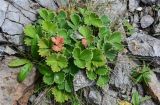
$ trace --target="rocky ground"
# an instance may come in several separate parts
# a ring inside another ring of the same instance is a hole
[[[119,54],[114,70],[112,72],[110,81],[108,85],[100,91],[100,90],[94,87],[94,83],[86,79],[86,78],[82,71],[77,74],[74,80],[74,84],[75,90],[80,90],[78,89],[84,88],[85,93],[84,96],[90,104],[107,105],[116,105],[119,100],[127,99],[130,100],[132,92],[137,90],[141,96],[147,95],[151,95],[153,98],[146,101],[141,105],[160,105],[160,0],[89,0],[92,1],[92,6],[91,8],[100,14],[106,14],[111,18],[114,28],[122,32],[124,41],[127,45],[125,51]],[[38,96],[32,95],[36,76],[35,70],[31,73],[29,77],[22,83],[18,83],[16,79],[19,69],[12,69],[7,66],[9,60],[14,58],[17,53],[16,47],[17,48],[23,49],[23,41],[22,43],[23,35],[23,28],[26,24],[30,24],[36,20],[37,12],[39,8],[44,7],[49,8],[54,10],[63,5],[63,6],[67,5],[62,2],[64,0],[0,0],[0,60],[0,105],[27,105],[28,99],[30,104],[37,105],[52,105],[52,102],[43,96],[46,91],[42,92]],[[146,61],[153,64],[151,79],[148,86],[144,87],[141,85],[136,85],[131,81],[130,76],[131,72],[133,68],[140,64],[139,58],[145,58]],[[133,26],[133,32],[128,34],[124,27],[124,21],[129,21]],[[135,55],[132,58],[128,55]]]

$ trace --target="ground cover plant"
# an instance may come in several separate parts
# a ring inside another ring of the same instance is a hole
[[[111,69],[108,63],[115,61],[118,53],[123,49],[121,36],[121,32],[112,32],[110,28],[110,21],[108,17],[104,15],[100,16],[90,10],[86,8],[76,8],[60,9],[57,11],[50,10],[43,8],[39,10],[39,16],[36,22],[32,24],[25,26],[24,31],[25,36],[24,41],[25,45],[27,46],[28,50],[26,50],[27,55],[25,57],[21,57],[17,59],[12,60],[9,64],[10,67],[21,67],[21,71],[19,73],[18,77],[18,81],[21,82],[25,79],[34,66],[41,74],[41,76],[44,83],[49,86],[52,93],[54,97],[57,102],[62,103],[70,99],[74,96],[73,79],[76,73],[80,71],[84,71],[89,79],[95,81],[98,87],[103,87],[108,83],[110,75]]]

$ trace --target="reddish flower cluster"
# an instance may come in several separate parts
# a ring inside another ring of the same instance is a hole
[[[88,43],[87,45],[87,41],[86,38],[82,38],[82,40],[81,41],[83,46],[86,47],[87,47]]]
[[[52,47],[52,50],[56,52],[59,52],[63,50],[64,42],[64,38],[59,36],[55,37],[52,37],[51,39],[54,44]]]

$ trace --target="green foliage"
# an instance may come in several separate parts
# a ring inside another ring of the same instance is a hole
[[[18,75],[18,81],[21,82],[24,80],[32,69],[33,65],[30,61],[29,63],[25,64],[21,69],[21,70]]]
[[[133,34],[134,30],[134,28],[126,19],[123,24],[127,34],[127,35],[131,36],[129,35]]]
[[[9,62],[8,66],[11,67],[16,67],[24,65],[30,62],[28,61],[30,60],[25,59],[21,59],[17,58],[19,59],[15,59],[10,62]]]
[[[138,68],[138,69],[132,71],[132,75],[133,79],[136,84],[139,83],[143,83],[148,84],[148,83],[150,80],[150,68],[147,66],[145,65],[144,64],[142,68]]]
[[[69,94],[66,93],[56,88],[54,88],[52,89],[52,93],[54,96],[56,101],[60,103],[62,103],[69,100],[70,98]]]
[[[118,52],[120,52],[123,48],[122,43],[121,33],[117,32],[112,32],[109,27],[110,27],[110,21],[108,17],[104,15],[105,16],[99,16],[95,13],[85,8],[80,8],[70,9],[63,10],[63,9],[56,11],[48,10],[43,8],[39,10],[39,16],[37,21],[31,25],[27,25],[24,29],[25,37],[24,42],[28,47],[29,49],[27,53],[31,53],[30,54],[29,60],[25,59],[19,59],[15,60],[8,65],[11,67],[17,67],[22,66],[22,69],[18,75],[19,81],[23,81],[31,70],[34,65],[37,68],[41,75],[43,82],[48,86],[52,88],[52,93],[54,96],[56,101],[62,103],[71,99],[71,96],[74,97],[73,92],[74,91],[73,86],[73,80],[76,73],[80,70],[84,70],[88,78],[88,79],[96,81],[97,86],[102,87],[108,83],[111,69],[108,65],[108,61],[114,61],[117,56]]]
[[[135,105],[139,105],[145,101],[151,98],[150,96],[141,97],[137,91],[133,93],[132,96],[132,104]]]

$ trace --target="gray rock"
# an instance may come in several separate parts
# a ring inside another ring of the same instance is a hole
[[[5,21],[2,27],[3,32],[5,32],[11,35],[17,34],[21,34],[23,31],[23,26],[19,23],[13,22],[9,20],[5,20]]]
[[[153,100],[149,99],[151,100],[147,100],[140,104],[143,105],[158,105],[154,103]]]
[[[91,89],[88,95],[88,99],[92,102],[90,103],[93,103],[97,105],[101,105],[102,100],[102,96],[100,92],[99,91],[95,89]]]
[[[9,68],[8,65],[9,61],[13,59],[13,57],[4,57],[6,58],[2,61],[0,61],[0,88],[1,88],[0,91],[0,105],[15,105],[15,102],[24,94],[25,90],[35,82],[35,76],[36,74],[35,69],[32,71],[23,83],[18,83],[17,80],[17,76],[20,69],[21,68],[16,69],[18,68]]]
[[[42,0],[36,0],[36,2],[37,2],[43,6],[47,8],[55,10],[57,8],[54,2],[52,1],[54,0],[44,0],[46,1]]]
[[[52,99],[48,99],[50,98],[46,96],[46,95],[48,91],[48,89],[45,89],[45,90],[39,93],[37,97],[34,95],[31,96],[29,100],[32,104],[30,105],[55,105],[52,103]]]
[[[132,34],[129,38],[127,38],[126,42],[127,40],[129,50],[130,50],[133,55],[148,56],[153,56],[151,57],[160,56],[160,46],[159,48],[160,44],[160,40],[148,35],[141,33],[136,33]]]
[[[159,24],[155,26],[155,33],[160,33],[160,22]]]
[[[158,1],[156,0],[141,0],[143,3],[148,4],[154,4]]]
[[[157,78],[155,74],[152,72],[151,71],[150,80],[148,84],[150,90],[149,94],[150,92],[150,95],[160,103],[160,82]]]
[[[132,12],[136,11],[134,10],[139,7],[140,0],[129,0],[129,10]]]
[[[118,19],[116,18],[120,19],[118,18],[123,17],[127,10],[127,1],[125,0],[91,0],[94,1],[93,6],[96,12],[100,14],[104,14],[108,16],[109,16],[112,21]]]
[[[108,85],[105,89],[104,87],[104,93],[102,94],[104,94],[103,98],[102,103],[101,105],[118,105],[118,93],[110,89],[109,89]]]
[[[4,54],[5,46],[0,46],[0,56],[1,58]]]
[[[22,39],[23,39],[23,35],[21,34],[19,35],[6,35],[6,38],[9,40],[7,41],[16,45],[22,45],[23,44]]]
[[[5,50],[3,51],[9,55],[13,55],[16,54],[16,51],[15,51],[11,48],[8,46],[6,46]]]
[[[0,0],[0,27],[2,25],[5,19],[5,14],[6,16],[7,9],[9,5],[6,1],[2,0]]]
[[[116,65],[113,71],[112,71],[113,73],[111,74],[110,85],[111,85],[118,89],[121,93],[125,93],[130,92],[131,88],[132,90],[133,84],[130,78],[131,73],[132,69],[136,67],[137,65],[134,61],[130,59],[125,55],[123,55],[119,54],[118,56]]]
[[[87,79],[86,74],[85,76],[84,72],[80,71],[75,75],[73,82],[74,87],[74,91],[77,91],[82,88],[94,85],[94,81],[89,81],[91,80]]]
[[[142,17],[140,21],[141,25],[142,28],[146,28],[153,24],[154,20],[153,17],[150,16],[150,15],[146,15]]]

